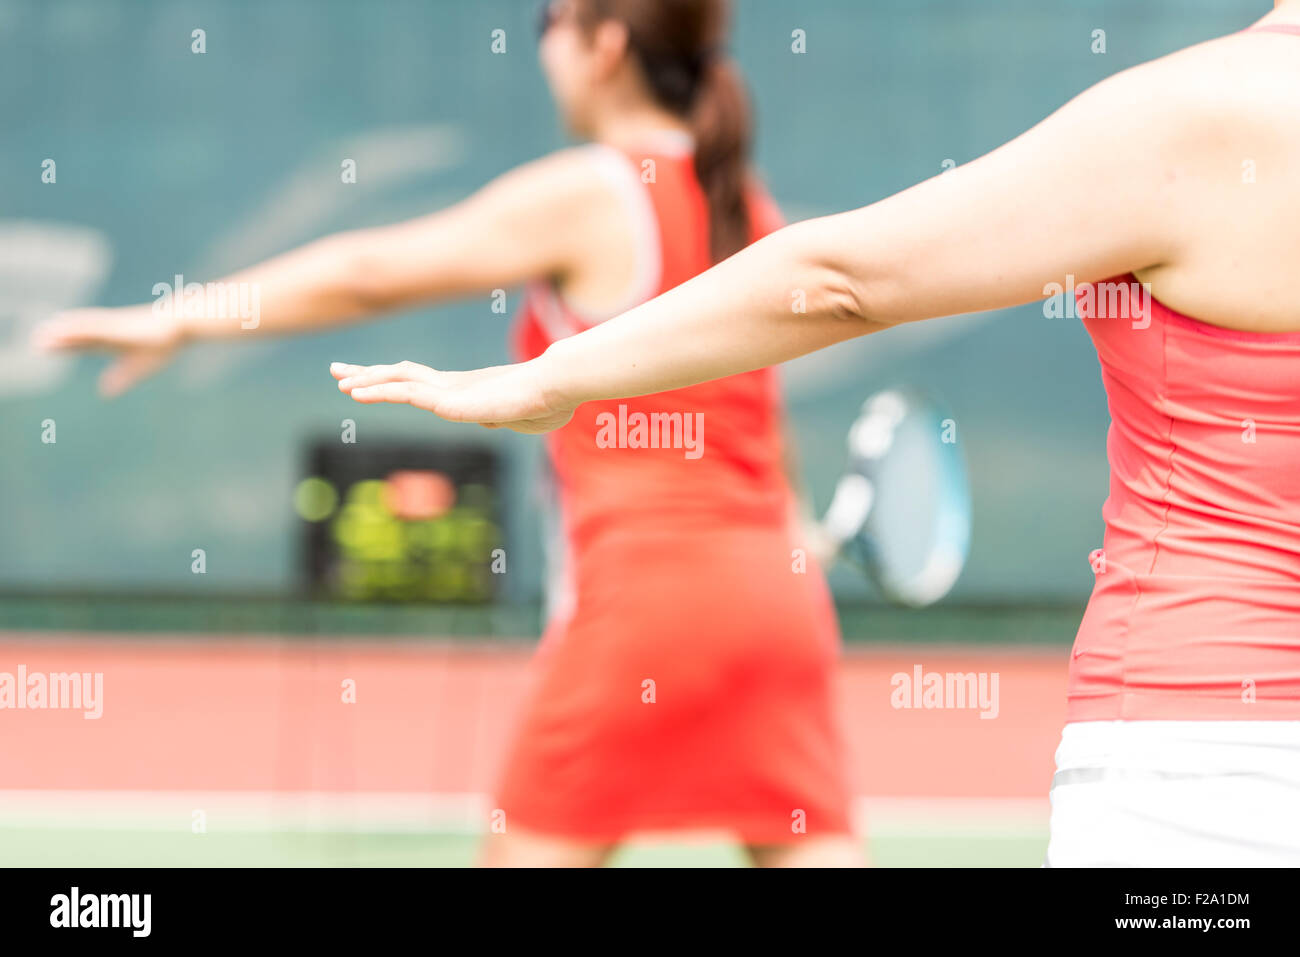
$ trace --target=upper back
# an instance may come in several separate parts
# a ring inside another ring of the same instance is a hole
[[[1183,151],[1187,161],[1168,175],[1189,180],[1191,200],[1176,207],[1178,248],[1169,263],[1138,271],[1139,280],[1150,283],[1155,298],[1183,313],[1224,328],[1262,332],[1300,331],[1300,302],[1291,296],[1291,279],[1300,257],[1300,135],[1300,24],[1265,25],[1188,49],[1151,65],[1169,88],[1174,109],[1189,104],[1196,115],[1188,125]]]
[[[567,426],[549,435],[548,444],[573,532],[581,542],[597,531],[644,520],[660,528],[683,521],[695,526],[716,521],[785,522],[789,505],[778,382],[774,370],[763,369],[665,393],[620,400],[584,403]],[[579,332],[689,280],[712,265],[708,209],[689,151],[659,149],[634,151],[592,146],[593,163],[623,197],[622,223],[633,239],[635,280],[618,295],[619,303],[590,310],[553,282],[531,285],[517,324],[516,345],[523,358],[535,357],[555,340]],[[755,182],[748,191],[751,242],[782,225],[778,208]]]

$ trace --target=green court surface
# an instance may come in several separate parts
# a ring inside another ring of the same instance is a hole
[[[349,867],[465,867],[474,863],[478,837],[464,834],[400,833],[227,831],[199,835],[155,830],[102,830],[37,827],[33,828],[0,828],[0,866],[159,867]],[[871,860],[876,866],[1037,867],[1042,862],[1047,835],[980,833],[916,833],[873,837],[867,844]],[[738,847],[721,843],[663,843],[633,843],[619,850],[612,864],[625,867],[741,867],[747,862]]]

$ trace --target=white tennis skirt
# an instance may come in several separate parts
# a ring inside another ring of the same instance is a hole
[[[1300,721],[1093,721],[1066,724],[1056,756],[1056,771],[1051,789],[1051,834],[1045,867],[1160,867],[1300,866]]]

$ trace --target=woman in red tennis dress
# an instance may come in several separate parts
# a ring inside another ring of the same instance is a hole
[[[851,838],[831,690],[839,636],[824,579],[803,557],[784,469],[779,386],[772,370],[761,370],[686,389],[617,402],[590,403],[547,441],[559,513],[549,622],[539,654],[540,681],[524,712],[497,799],[508,826],[585,845],[589,861],[632,832],[684,828],[729,831],[761,861],[854,863],[859,852]],[[704,85],[687,81],[726,67],[708,61],[720,36],[721,3],[592,3],[552,8],[554,16],[576,15],[578,30],[591,29],[602,15],[626,16],[630,49],[674,112],[697,115],[696,130],[666,127],[587,147],[592,167],[624,198],[635,241],[635,270],[621,302],[588,310],[547,279],[530,284],[514,333],[519,360],[533,358],[555,342],[684,282],[727,254],[783,225],[778,212],[762,190],[743,176],[744,105],[732,88],[712,107],[692,102]],[[709,141],[710,158],[699,156],[696,139]],[[685,78],[673,93],[674,68]]]
[[[790,844],[804,834],[839,835],[849,831],[828,687],[839,643],[832,609],[821,575],[802,560],[783,463],[779,398],[774,371],[762,370],[678,391],[614,402],[590,402],[548,440],[562,519],[562,568],[552,597],[554,612],[541,648],[542,682],[527,711],[498,799],[508,818],[535,830],[607,843],[635,830],[689,827],[732,830],[749,845]],[[645,276],[635,301],[662,293],[709,266],[709,212],[687,141],[661,141],[628,153],[601,146],[601,160],[640,202]],[[531,287],[516,332],[522,359],[531,359],[559,338],[589,327],[596,319],[569,307],[548,283]],[[779,225],[776,212],[757,189],[746,197],[754,239]],[[638,171],[650,163],[656,171],[653,184],[640,183]]]
[[[742,841],[759,864],[856,864],[861,852],[850,832],[847,792],[831,697],[839,634],[823,577],[801,548],[783,465],[780,400],[774,372],[761,370],[675,392],[586,407],[550,440],[562,544],[551,618],[538,658],[538,684],[525,707],[496,800],[485,862],[508,865],[596,865],[629,833],[668,829],[723,830]],[[65,313],[40,330],[45,344],[62,348],[110,348],[122,354],[101,380],[104,391],[116,394],[157,368],[189,339],[311,331],[389,310],[525,284],[514,340],[521,359],[672,288],[781,225],[777,210],[747,173],[748,119],[739,80],[719,49],[726,32],[726,0],[560,0],[545,7],[539,55],[566,125],[589,143],[513,169],[455,207],[405,223],[331,236],[227,278],[260,289],[261,315],[256,330],[227,314],[163,318],[147,307]]]

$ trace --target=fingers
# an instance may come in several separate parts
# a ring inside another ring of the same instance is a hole
[[[168,361],[169,354],[165,352],[141,352],[128,353],[110,365],[100,377],[99,384],[101,395],[107,398],[116,397],[156,371]]]
[[[451,421],[478,422],[477,410],[465,410],[463,402],[449,402],[446,388],[437,384],[402,380],[363,385],[351,386],[346,389],[353,400],[365,404],[387,403],[406,404],[434,413]]]
[[[59,349],[78,348],[101,343],[100,328],[83,310],[61,314],[45,321],[36,326],[32,333],[32,344],[40,349],[50,351]]]
[[[531,378],[517,366],[507,366],[461,372],[442,372],[414,363],[405,362],[389,366],[359,366],[342,363],[332,363],[330,372],[338,381],[338,388],[362,404],[388,403],[413,405],[453,422],[482,424],[489,428],[508,428],[518,431],[539,432],[552,430],[567,422],[572,413],[559,413],[549,409],[535,393]]]
[[[364,371],[368,367],[338,362],[333,362],[330,366],[330,374],[337,380],[341,380],[358,374]]]
[[[33,330],[31,336],[31,345],[39,350],[50,351],[59,348],[59,334],[51,321],[47,320],[37,325]]]
[[[427,383],[437,375],[435,370],[416,363],[406,361],[392,365],[363,366],[338,362],[330,364],[330,372],[338,381],[339,389],[361,404],[393,403],[413,405],[433,412],[434,390]]]
[[[391,382],[411,381],[416,382],[434,382],[438,373],[434,370],[414,362],[402,362],[394,365],[358,366],[336,363],[332,364],[330,370],[332,375],[339,380],[339,390],[349,393],[356,389]]]
[[[407,404],[433,411],[433,397],[430,389],[422,384],[408,381],[382,383],[351,389],[350,394],[355,401],[365,404],[386,403]]]
[[[180,331],[177,323],[167,316],[155,315],[147,305],[106,309],[100,308],[77,309],[64,311],[39,324],[32,332],[33,345],[43,350],[97,349],[110,350],[138,348],[170,348],[179,344]]]

